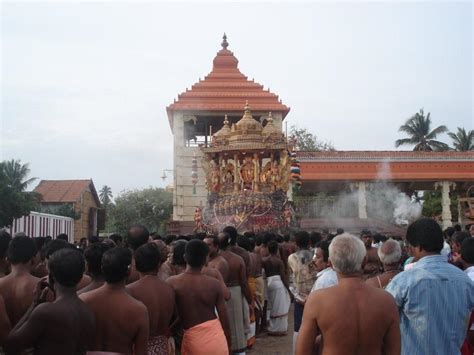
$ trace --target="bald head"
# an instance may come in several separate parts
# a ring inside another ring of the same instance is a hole
[[[378,255],[382,264],[387,265],[391,265],[399,263],[401,258],[401,248],[400,243],[392,239],[387,239],[378,250]]]

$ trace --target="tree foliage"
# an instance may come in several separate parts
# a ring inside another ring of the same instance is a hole
[[[411,117],[399,128],[399,132],[403,132],[407,134],[409,138],[397,139],[394,146],[398,147],[402,145],[414,145],[414,151],[440,151],[449,149],[448,145],[435,139],[438,135],[447,132],[448,128],[443,125],[437,127],[431,130],[431,123],[430,112],[425,116],[423,108],[420,111]]]
[[[300,151],[334,151],[335,149],[331,142],[321,141],[315,135],[305,128],[298,128],[295,126],[291,126],[289,140],[293,142],[295,150]]]
[[[23,164],[19,161],[13,160],[8,161],[4,161],[0,163],[0,227],[5,226],[10,226],[14,219],[27,215],[33,210],[38,208],[39,195],[35,193],[25,191],[29,183],[35,180],[35,178],[28,178],[29,172],[28,164]]]
[[[470,151],[474,150],[474,130],[472,130],[466,131],[464,128],[458,127],[456,133],[451,132],[447,133],[452,140],[454,149],[458,151]]]
[[[80,218],[82,214],[76,212],[72,203],[61,203],[63,204],[47,205],[41,205],[40,208],[40,212],[45,213],[72,218],[76,220]]]
[[[99,192],[99,197],[102,204],[105,209],[107,209],[107,208],[112,201],[113,195],[112,196],[112,191],[110,187],[104,184]]]
[[[423,196],[422,215],[426,217],[436,218],[440,219],[442,214],[442,191],[424,191]],[[453,222],[458,219],[458,197],[453,193],[450,197],[451,201],[450,208]]]
[[[152,187],[141,190],[126,191],[115,198],[115,203],[114,207],[110,209],[109,218],[110,218],[107,229],[111,232],[113,232],[125,235],[130,225],[139,223],[146,226],[151,231],[157,231],[162,233],[165,231],[166,225],[172,214],[172,193],[160,188],[153,188]]]

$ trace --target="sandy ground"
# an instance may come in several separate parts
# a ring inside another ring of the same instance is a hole
[[[293,304],[290,309],[288,321],[289,323],[288,332],[286,336],[269,336],[265,333],[262,333],[257,339],[256,343],[251,350],[246,353],[248,354],[255,355],[259,354],[266,355],[291,355],[292,353],[293,325]]]

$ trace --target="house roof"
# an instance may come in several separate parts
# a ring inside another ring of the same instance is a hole
[[[76,202],[80,200],[82,195],[85,191],[90,190],[96,203],[100,208],[100,201],[92,180],[92,179],[86,180],[41,180],[37,187],[33,191],[42,195],[42,202],[58,203],[63,202]]]
[[[167,111],[170,124],[172,128],[172,113],[175,111],[202,111],[209,112],[215,111],[224,112],[241,111],[246,101],[248,101],[254,112],[260,112],[268,114],[268,112],[282,112],[284,118],[290,110],[289,106],[284,105],[277,95],[267,90],[260,84],[248,79],[238,68],[238,61],[233,52],[227,49],[228,45],[226,36],[224,33],[222,48],[217,54],[213,61],[213,66],[212,70],[206,77],[193,85],[190,90],[186,89],[186,91],[177,96],[179,98],[167,107]]]

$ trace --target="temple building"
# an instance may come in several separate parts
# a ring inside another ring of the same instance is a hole
[[[225,34],[220,49],[214,59],[212,70],[207,76],[179,95],[177,100],[167,107],[167,111],[169,122],[174,138],[174,162],[173,219],[175,223],[173,228],[182,231],[191,231],[194,227],[194,216],[196,208],[205,205],[208,193],[205,172],[201,164],[204,154],[200,148],[210,145],[212,134],[224,127],[224,117],[226,117],[229,127],[238,122],[242,117],[246,101],[250,105],[253,118],[258,121],[263,120],[271,112],[274,126],[281,131],[283,121],[290,110],[289,106],[284,105],[277,95],[267,90],[260,84],[248,79],[238,68],[238,60],[230,49]],[[192,174],[194,158],[198,161],[194,179]]]
[[[290,110],[276,95],[239,72],[237,59],[229,49],[227,39],[224,34],[221,48],[214,59],[211,72],[180,95],[167,109],[169,123],[174,136],[174,157],[173,220],[168,227],[171,233],[186,233],[196,230],[196,210],[211,211],[216,219],[240,209],[233,207],[240,201],[236,194],[250,191],[257,197],[245,205],[262,210],[270,196],[260,199],[258,193],[288,192],[288,199],[281,203],[286,207],[289,200],[300,227],[309,230],[342,227],[347,231],[359,231],[363,228],[372,228],[378,231],[400,235],[404,234],[403,225],[389,218],[381,219],[382,210],[369,199],[374,190],[394,190],[401,195],[412,196],[415,191],[442,191],[442,210],[440,222],[444,228],[453,224],[450,196],[455,192],[459,198],[459,222],[466,224],[474,222],[474,152],[364,151],[294,152],[282,133],[282,123]],[[291,196],[291,190],[284,184],[280,186],[272,185],[272,164],[279,173],[278,179],[285,178],[287,169],[288,176],[295,177],[299,186],[301,176],[302,187],[295,196]],[[347,195],[351,198],[335,200],[331,207],[323,205],[321,195]],[[209,201],[213,194],[221,196],[221,201]],[[292,159],[291,172],[286,159],[288,152]],[[399,199],[398,194],[386,195],[386,199]],[[249,180],[242,181],[246,173]],[[211,175],[214,168],[217,175]],[[199,223],[205,219],[200,216]]]

